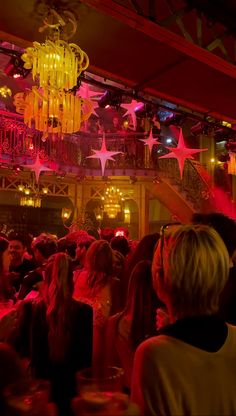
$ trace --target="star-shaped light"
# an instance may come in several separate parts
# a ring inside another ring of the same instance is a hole
[[[138,139],[143,142],[145,142],[143,143],[149,147],[150,154],[151,154],[153,146],[154,145],[159,144],[163,144],[161,143],[160,143],[157,139],[153,138],[152,128],[150,131],[149,137],[146,139]]]
[[[92,115],[93,113],[97,118],[98,116],[95,110],[98,106],[98,105],[97,101],[92,101],[91,98],[99,96],[104,94],[102,92],[98,92],[92,91],[87,83],[82,83],[77,93],[77,95],[85,99],[91,100],[90,101],[92,105],[93,109]]]
[[[133,124],[134,130],[136,130],[137,124],[137,122],[135,110],[137,110],[139,107],[140,106],[144,104],[141,102],[137,102],[136,100],[132,100],[131,103],[122,103],[122,105],[121,107],[126,109],[127,110],[125,114],[122,116],[124,117],[128,115],[131,115],[132,120]]]
[[[89,99],[93,97],[103,95],[103,92],[97,92],[90,89],[89,84],[85,83],[82,83],[79,89],[77,94],[83,98]]]
[[[191,149],[186,147],[185,144],[183,136],[182,129],[180,129],[179,133],[179,137],[178,144],[176,148],[165,147],[171,152],[159,158],[176,158],[178,161],[180,171],[180,175],[182,179],[185,160],[188,159],[194,159],[191,155],[196,154],[207,150],[209,149]]]
[[[96,150],[92,149],[92,150],[94,153],[93,155],[89,156],[86,157],[89,158],[93,158],[100,159],[102,171],[102,176],[104,176],[105,167],[107,160],[111,160],[114,161],[116,160],[112,157],[118,154],[119,154],[123,153],[119,151],[111,151],[107,150],[106,145],[105,139],[105,135],[103,135],[101,150]]]
[[[35,172],[36,182],[38,183],[41,172],[46,171],[53,171],[53,169],[51,169],[41,164],[40,159],[39,153],[37,153],[36,159],[34,163],[35,164],[23,165],[22,165],[24,168],[29,169]]]

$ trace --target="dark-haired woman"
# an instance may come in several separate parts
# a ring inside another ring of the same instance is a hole
[[[125,386],[129,391],[130,387],[134,355],[136,349],[141,342],[151,336],[156,335],[156,327],[155,322],[156,310],[161,304],[156,295],[152,286],[151,261],[140,261],[133,269],[130,280],[126,305],[122,312],[110,317],[107,324],[105,341],[106,349],[105,347],[106,364],[110,366],[116,366],[124,368],[124,380]]]

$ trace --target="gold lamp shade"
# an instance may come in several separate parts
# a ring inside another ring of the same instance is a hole
[[[77,79],[81,72],[87,69],[89,63],[89,59],[87,55],[78,45],[72,43],[70,44],[60,39],[55,41],[46,40],[44,44],[41,44],[37,42],[33,42],[33,47],[28,47],[22,56],[22,60],[25,62],[24,66],[27,70],[32,68],[32,76],[33,80],[38,80],[40,88],[49,88],[67,90],[71,89],[77,85]]]
[[[89,118],[93,110],[92,104],[89,100],[80,98],[68,92],[52,90],[44,90],[33,87],[31,91],[26,95],[25,104],[24,123],[31,128],[33,127],[47,135],[49,133],[67,134],[76,132],[80,130],[81,124]]]

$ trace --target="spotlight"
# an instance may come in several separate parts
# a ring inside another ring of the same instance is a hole
[[[115,92],[107,90],[101,97],[98,102],[99,107],[102,108],[109,108],[110,106],[118,108],[120,105],[122,100],[122,96],[119,92]]]
[[[168,126],[172,125],[180,127],[182,126],[186,118],[186,116],[181,114],[173,114],[173,116],[170,116],[166,118],[165,122],[165,126],[170,127]]]
[[[7,76],[15,78],[15,79],[20,78],[24,78],[29,74],[30,70],[31,69],[25,69],[24,67],[24,63],[20,57],[15,57],[13,56],[8,63],[4,70],[4,71]]]

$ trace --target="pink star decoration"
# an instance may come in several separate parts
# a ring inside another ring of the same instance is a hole
[[[36,182],[38,183],[41,172],[46,171],[53,171],[53,169],[51,169],[41,164],[40,160],[39,153],[37,153],[36,159],[34,163],[35,164],[23,165],[22,165],[24,168],[29,169],[35,172]]]
[[[89,99],[92,104],[93,108],[93,112],[92,114],[96,115],[97,118],[98,116],[95,110],[98,106],[98,105],[97,101],[92,101],[91,98],[99,96],[103,94],[102,92],[96,92],[91,90],[88,84],[84,83],[82,83],[77,93],[77,95],[85,99]]]
[[[180,127],[179,135],[178,144],[176,148],[165,147],[171,152],[159,158],[176,158],[178,161],[180,171],[180,175],[182,179],[185,160],[188,159],[194,159],[191,155],[196,154],[207,150],[209,149],[191,149],[186,147],[185,144],[183,136],[182,130]]]
[[[143,143],[149,147],[150,154],[151,154],[153,146],[153,145],[160,144],[161,144],[157,139],[153,138],[153,134],[151,129],[150,132],[150,133],[148,138],[146,139],[138,139],[143,142],[145,142]]]
[[[93,155],[89,156],[86,157],[89,158],[93,158],[100,159],[101,166],[102,170],[102,176],[104,176],[105,167],[107,160],[111,160],[114,161],[116,160],[112,157],[118,154],[120,154],[123,152],[117,151],[115,152],[107,150],[106,145],[105,139],[105,135],[103,135],[101,150],[96,150],[92,149],[92,150],[94,153]]]
[[[135,101],[137,100],[132,100],[131,103],[123,103],[121,107],[126,109],[127,110],[125,114],[122,116],[124,117],[128,115],[131,115],[132,120],[133,124],[134,130],[136,130],[137,124],[137,122],[135,110],[138,110],[136,109],[144,103],[140,102]]]

